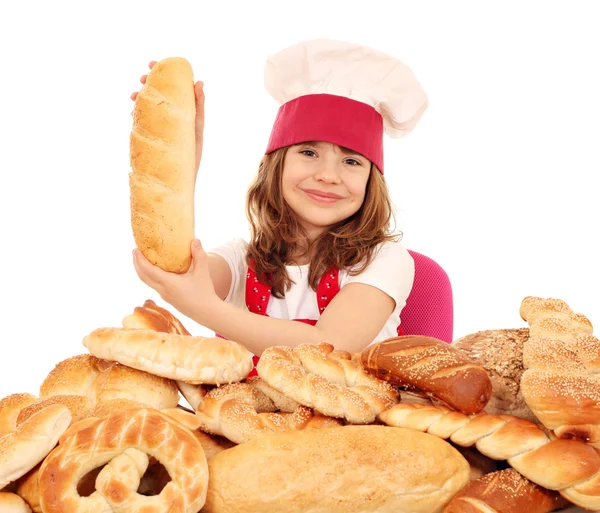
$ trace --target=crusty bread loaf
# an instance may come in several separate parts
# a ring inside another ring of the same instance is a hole
[[[372,345],[363,350],[361,357],[362,364],[370,373],[395,385],[418,389],[427,393],[458,411],[469,414],[482,411],[491,397],[492,389],[491,381],[485,369],[466,358],[462,353],[440,340],[430,337],[410,335],[392,338]]]
[[[136,244],[149,261],[166,271],[180,273],[187,271],[191,262],[191,242],[194,236],[194,197],[196,173],[195,136],[195,99],[193,73],[189,62],[182,58],[168,58],[160,61],[150,70],[145,84],[137,95],[133,112],[133,126],[130,139],[130,161],[132,170],[129,176],[130,190],[131,223]]]
[[[458,492],[452,500],[443,511],[443,513],[548,513],[569,504],[568,502],[557,493],[543,488],[526,479],[513,469],[505,469],[484,476],[474,481]]]
[[[470,360],[484,368],[489,374],[492,385],[492,395],[484,409],[487,413],[496,414],[507,414],[533,421],[537,420],[523,398],[520,389],[520,381],[524,371],[523,360],[523,347],[529,336],[529,328],[515,328],[513,329],[498,329],[481,331],[467,335],[453,341],[451,347],[461,352]]]
[[[98,328],[84,338],[83,343],[90,353],[98,357],[116,361],[128,366],[162,377],[197,384],[201,383],[220,384],[240,381],[248,376],[253,367],[252,354],[245,348],[236,342],[220,338],[209,338],[171,334],[143,329],[113,328]]]
[[[449,444],[433,436],[409,430],[372,425],[364,426],[349,426],[274,434],[242,444],[222,452],[209,461],[209,488],[203,513],[369,513],[439,513],[457,491],[469,482],[469,466],[466,460]]]

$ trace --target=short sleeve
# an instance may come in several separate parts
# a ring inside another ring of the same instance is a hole
[[[209,250],[208,253],[213,253],[219,255],[226,261],[230,268],[232,276],[230,288],[225,301],[230,303],[233,292],[243,283],[245,287],[246,261],[246,256],[248,243],[239,237],[225,244]]]
[[[413,285],[415,272],[414,260],[408,251],[400,242],[388,241],[381,245],[375,257],[366,269],[358,275],[352,276],[347,274],[341,279],[340,288],[349,283],[364,283],[380,289],[394,300],[396,304],[395,310],[401,310],[405,305]]]

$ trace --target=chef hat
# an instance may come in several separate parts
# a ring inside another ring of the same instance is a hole
[[[265,67],[265,88],[280,105],[267,147],[266,154],[283,147],[309,141],[325,141],[349,148],[369,159],[383,172],[383,132],[394,138],[402,137],[412,130],[428,106],[427,95],[409,68],[399,60],[374,49],[346,42],[319,39],[296,44],[268,57]]]

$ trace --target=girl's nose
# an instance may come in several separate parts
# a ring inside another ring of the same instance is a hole
[[[321,162],[317,167],[315,174],[315,179],[328,183],[340,183],[340,175],[336,166],[336,165],[331,162]]]

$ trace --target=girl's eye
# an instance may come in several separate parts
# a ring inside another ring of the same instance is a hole
[[[308,156],[316,156],[316,154],[313,150],[305,149],[306,150],[301,150],[300,153],[305,155]]]
[[[361,165],[361,163],[355,159],[349,158],[350,159],[346,159],[345,162],[353,166],[360,165]]]

